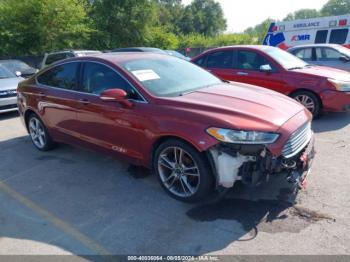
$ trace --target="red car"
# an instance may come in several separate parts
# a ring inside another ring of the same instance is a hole
[[[36,148],[43,151],[51,149],[56,142],[60,142],[97,149],[123,158],[134,164],[152,168],[166,192],[177,199],[185,201],[196,201],[208,195],[211,191],[222,187],[231,188],[238,179],[249,185],[257,185],[269,175],[286,171],[289,175],[289,180],[301,184],[309,169],[310,161],[313,157],[313,134],[310,125],[312,116],[306,109],[288,97],[266,89],[240,84],[230,85],[192,63],[167,55],[147,53],[124,53],[120,54],[104,54],[92,57],[73,58],[59,62],[41,71],[18,86],[18,103],[20,115]]]
[[[341,112],[346,111],[350,112],[350,73],[333,68],[310,65],[296,57],[278,48],[267,46],[233,46],[231,47],[225,47],[209,50],[192,59],[192,62],[206,69],[222,79],[230,81],[235,81],[264,87],[284,94],[293,98],[305,106],[316,118],[320,114],[322,110],[326,111]]]

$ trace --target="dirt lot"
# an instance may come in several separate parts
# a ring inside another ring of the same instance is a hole
[[[108,156],[64,145],[47,153],[37,151],[32,145],[19,119],[16,114],[0,115],[0,254],[154,254],[255,254],[350,254],[350,116],[345,114],[329,114],[314,122],[317,154],[309,180],[307,190],[301,192],[295,197],[282,177],[273,179],[270,184],[264,185],[256,190],[237,185],[221,203],[198,205],[184,204],[171,199],[163,192],[155,178],[145,170],[132,167]]]

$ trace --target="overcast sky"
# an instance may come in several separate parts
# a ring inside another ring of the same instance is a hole
[[[309,8],[320,9],[328,0],[215,0],[220,3],[224,11],[227,22],[227,32],[240,32],[251,26],[258,24],[267,18],[270,17],[274,19],[282,19],[289,13],[297,10],[303,8]],[[191,0],[183,0],[183,4],[187,4],[191,2]]]

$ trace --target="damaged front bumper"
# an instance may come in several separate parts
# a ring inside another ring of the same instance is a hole
[[[242,145],[221,143],[211,148],[208,152],[208,158],[216,177],[217,187],[232,188],[236,181],[241,181],[245,184],[252,187],[257,186],[263,181],[267,181],[270,175],[273,175],[285,173],[287,174],[287,180],[299,187],[303,187],[305,184],[305,180],[310,171],[310,170],[315,153],[314,146],[314,136],[312,135],[310,140],[306,146],[297,154],[292,157],[288,158],[281,156],[273,156],[265,145]]]

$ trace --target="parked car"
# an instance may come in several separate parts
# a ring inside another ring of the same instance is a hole
[[[165,50],[165,52],[169,55],[177,57],[183,59],[187,61],[189,61],[192,59],[174,50]]]
[[[284,94],[293,98],[302,104],[316,117],[320,115],[321,111],[331,111],[335,112],[346,111],[350,112],[350,74],[344,71],[332,68],[315,66],[307,63],[281,49],[268,46],[232,46],[213,49],[205,52],[198,56],[193,58],[192,62],[206,69],[222,79],[230,81],[235,81],[264,87]]]
[[[166,54],[166,52],[165,51],[158,48],[146,47],[128,47],[126,48],[117,48],[112,50],[112,52],[149,52],[153,53]]]
[[[223,187],[230,189],[238,179],[251,186],[256,186],[269,175],[285,171],[289,173],[289,180],[296,184],[303,183],[313,157],[313,134],[311,128],[311,114],[302,106],[288,97],[266,89],[237,83],[231,85],[226,83],[199,67],[180,59],[165,55],[150,53],[130,53],[126,54],[104,54],[99,56],[74,58],[57,63],[20,84],[18,90],[18,100],[20,116],[27,129],[36,148],[43,151],[51,149],[56,141],[83,146],[101,150],[128,160],[134,164],[152,168],[166,192],[176,199],[187,201],[198,201],[215,189]]]
[[[350,50],[340,45],[330,44],[316,44],[312,45],[302,45],[288,49],[288,52],[309,63],[322,66],[326,66],[336,68],[350,72]]]
[[[318,17],[294,20],[290,21],[280,21],[272,22],[264,39],[263,44],[278,47],[285,50],[289,48],[303,44],[340,44],[348,47],[350,43],[349,31],[350,27],[350,14],[345,15],[341,15],[326,17]]]
[[[37,69],[30,66],[24,62],[20,60],[15,59],[11,59],[9,60],[0,60],[0,65],[7,68],[8,70],[17,75],[21,75],[21,76],[26,78],[29,77],[39,71]]]
[[[25,80],[21,77],[17,76],[6,68],[4,66],[0,65],[0,114],[3,113],[7,112],[16,111],[17,109],[17,91],[16,91],[18,83],[23,80]]]
[[[94,50],[63,50],[65,51],[60,51],[56,52],[48,53],[45,54],[43,60],[41,64],[41,68],[44,68],[56,62],[67,58],[85,56],[92,55],[101,54],[102,52]]]

